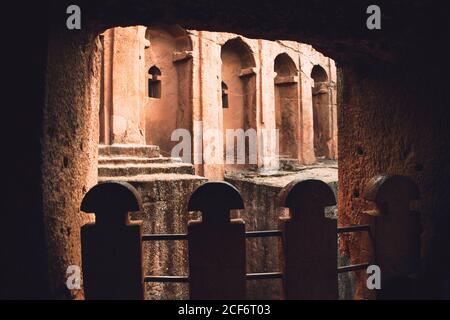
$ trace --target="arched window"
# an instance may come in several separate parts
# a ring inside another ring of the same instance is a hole
[[[152,66],[149,70],[148,72],[150,77],[149,76],[148,83],[148,96],[151,98],[155,98],[160,99],[161,97],[161,92],[162,88],[161,87],[161,79],[160,81],[161,71],[156,66]]]
[[[222,81],[221,85],[222,91],[222,108],[227,108],[229,107],[228,100],[228,87],[225,82]]]

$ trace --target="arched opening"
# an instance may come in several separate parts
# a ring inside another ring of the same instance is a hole
[[[148,84],[148,96],[151,98],[155,98],[160,99],[161,97],[161,89],[162,91],[161,84],[161,79],[160,81],[161,72],[158,67],[154,66],[153,66],[148,70],[149,75]]]
[[[287,53],[282,53],[277,56],[274,61],[274,71],[276,75],[274,79],[275,107],[275,120],[279,135],[279,150],[280,158],[289,158],[298,159],[298,141],[299,113],[298,115],[299,105],[298,83],[297,79],[298,71],[294,62]]]
[[[148,99],[144,99],[145,127],[145,139],[147,144],[159,146],[162,155],[169,156],[173,147],[177,142],[171,141],[172,132],[177,129],[186,129],[192,133],[192,57],[191,53],[192,47],[191,41],[185,30],[178,26],[168,27],[148,27],[145,33],[145,37],[149,42],[149,46],[144,50],[145,67],[149,70],[148,89]]]
[[[252,136],[253,131],[256,129],[256,79],[254,69],[256,65],[251,48],[240,38],[233,38],[222,45],[221,52],[222,67],[221,72],[222,84],[225,84],[226,88],[222,85],[222,106],[228,105],[223,108],[224,157],[226,158],[225,170],[230,171],[256,165],[256,141],[253,143],[249,143],[250,139],[256,139],[256,133]],[[243,130],[245,133],[245,139],[231,136],[229,131],[227,140],[227,130]]]
[[[332,133],[331,110],[329,92],[329,82],[327,72],[319,65],[315,65],[311,72],[311,77],[315,83],[312,89],[313,115],[314,143],[314,150],[316,158],[321,159],[330,157],[332,138]]]
[[[442,11],[431,2],[420,1],[420,5],[403,6],[397,2],[390,2],[387,9],[400,27],[411,17],[426,13],[426,28],[421,24],[412,24],[408,34],[417,35],[411,38],[396,27],[383,32],[383,44],[369,32],[360,32],[358,18],[353,28],[354,4],[342,11],[342,3],[334,2],[319,6],[317,2],[304,2],[303,10],[296,10],[283,0],[275,14],[266,7],[242,2],[237,13],[235,6],[221,6],[220,10],[214,10],[217,3],[203,1],[201,6],[191,0],[180,5],[174,1],[135,2],[104,1],[101,6],[91,2],[84,2],[83,10],[88,12],[81,31],[52,30],[61,23],[62,6],[36,6],[37,11],[47,13],[50,23],[31,41],[41,44],[33,49],[33,67],[38,72],[28,72],[40,79],[25,96],[20,85],[15,88],[17,108],[5,108],[9,119],[19,119],[25,106],[34,105],[22,119],[25,124],[15,136],[20,137],[41,133],[41,139],[29,139],[26,149],[12,138],[5,139],[13,154],[7,179],[15,183],[8,188],[4,212],[19,211],[20,215],[7,214],[2,224],[5,238],[4,247],[9,256],[3,260],[8,275],[2,285],[2,294],[10,297],[48,297],[47,291],[53,296],[71,298],[65,287],[67,262],[80,266],[78,229],[80,225],[79,204],[84,191],[96,181],[90,178],[96,163],[94,143],[97,137],[92,133],[98,110],[89,106],[97,105],[96,96],[88,93],[89,76],[97,70],[91,63],[90,55],[95,43],[95,32],[106,26],[126,26],[151,19],[154,24],[171,23],[179,15],[181,22],[207,29],[251,33],[254,37],[308,39],[314,47],[321,47],[339,60],[344,88],[360,87],[360,90],[348,90],[342,95],[339,126],[341,146],[339,197],[341,223],[360,224],[365,201],[352,201],[352,190],[363,185],[374,173],[393,172],[412,176],[423,188],[423,194],[419,203],[422,217],[427,218],[421,261],[427,267],[426,274],[419,274],[418,295],[425,298],[448,297],[447,272],[450,262],[445,243],[449,242],[448,200],[450,191],[441,172],[448,170],[447,157],[441,153],[449,143],[448,127],[445,123],[448,113],[448,91],[444,89],[448,75],[444,68],[435,68],[435,60],[445,58],[446,50],[440,42],[428,50],[410,50],[419,43],[428,43],[432,31],[445,31],[447,22],[440,18]],[[19,47],[13,52],[19,63],[10,63],[14,68],[14,74],[20,77],[21,60],[28,61],[30,41],[17,41]],[[357,248],[367,235],[356,233],[341,246],[351,253],[351,261],[362,257]],[[364,272],[353,272],[351,276],[362,273],[358,292],[366,290]],[[425,159],[424,170],[416,173],[410,167]],[[6,121],[7,134],[15,131],[16,121]],[[62,157],[69,157],[69,166],[61,171]],[[355,146],[362,146],[364,152],[356,151],[363,158],[355,159]],[[336,23],[336,10],[341,10],[340,20],[348,23]],[[433,100],[433,112],[422,107]],[[37,231],[45,222],[45,233]],[[252,14],[259,19],[242,19]],[[10,228],[15,222],[22,228]],[[356,170],[364,162],[364,170]],[[39,17],[34,10],[25,10]],[[300,27],[294,27],[297,21],[302,22]],[[260,28],[261,20],[268,24]],[[143,80],[148,70],[142,70]],[[396,128],[395,132],[389,132],[389,128]],[[24,194],[30,197],[24,201]]]
[[[223,151],[221,138],[222,128],[236,132],[232,137],[234,162],[228,165],[219,162],[214,168],[202,167],[196,173],[211,179],[222,179],[224,169],[231,172],[224,178],[239,186],[246,179],[270,179],[278,177],[277,173],[273,176],[272,166],[266,165],[266,155],[270,155],[270,161],[276,157],[274,141],[267,142],[264,130],[272,130],[275,126],[275,102],[277,102],[278,128],[283,127],[285,137],[281,140],[291,143],[284,148],[286,156],[293,160],[296,149],[291,147],[299,135],[294,131],[303,124],[294,119],[300,106],[296,104],[300,83],[310,89],[310,77],[298,74],[301,51],[289,50],[275,41],[248,39],[238,35],[191,30],[186,32],[177,28],[148,28],[143,26],[115,28],[108,41],[115,42],[110,46],[104,45],[105,57],[110,56],[111,76],[102,75],[100,81],[112,83],[111,93],[102,89],[105,99],[113,97],[112,145],[98,147],[97,173],[98,182],[118,179],[140,184],[139,191],[146,201],[144,210],[132,218],[144,220],[144,228],[150,233],[158,233],[163,227],[165,232],[178,232],[180,226],[186,225],[187,216],[184,203],[196,186],[204,181],[201,177],[193,176],[194,167],[166,156],[172,149],[162,138],[166,138],[169,144],[174,129],[187,128],[180,119],[190,121],[194,118],[202,125],[194,128],[200,139],[199,148],[193,150],[196,158],[205,161],[211,146],[217,151],[214,160],[223,160]],[[170,244],[160,246],[144,245],[146,271],[165,270],[172,274],[182,274],[183,252]],[[245,199],[256,199],[241,216],[251,218],[250,228],[277,223],[279,214],[271,205],[272,199],[259,194],[266,194],[266,186],[256,189],[245,189]],[[272,243],[253,246],[251,264],[272,271],[277,264],[276,259],[257,252],[276,252]],[[160,284],[149,284],[146,289],[154,298],[185,297],[186,288],[170,288]],[[248,291],[251,296],[263,298],[280,296],[282,288],[277,285],[253,284]],[[282,184],[297,175],[297,164],[287,160],[283,165]],[[250,167],[250,150],[262,150],[258,170]],[[64,170],[69,170],[74,160],[63,152],[60,163]],[[306,103],[310,118],[307,123],[311,130],[309,142],[312,150],[312,117],[311,96]],[[95,111],[97,83],[92,77],[92,107]],[[249,129],[258,130],[260,140],[250,142]],[[210,139],[208,131],[214,131],[215,138],[219,128],[219,139]],[[244,162],[236,150],[243,144]],[[302,62],[307,67],[320,62],[307,60]],[[265,212],[253,220],[251,212]],[[256,118],[256,96],[258,100],[258,118]],[[78,146],[86,151],[86,141]],[[288,52],[275,58],[273,53]],[[213,172],[218,178],[206,176]],[[237,130],[244,134],[236,138]],[[274,89],[278,94],[274,100]],[[179,140],[173,144],[181,145]],[[237,124],[229,121],[237,120]]]

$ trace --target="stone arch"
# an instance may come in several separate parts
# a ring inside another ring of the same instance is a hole
[[[314,65],[311,72],[311,78],[315,81],[320,82],[324,82],[328,81],[328,75],[324,68],[321,65],[317,64],[318,65]]]
[[[163,155],[169,155],[172,149],[178,142],[171,141],[171,134],[176,129],[187,129],[192,134],[192,116],[193,112],[192,101],[192,41],[186,30],[177,25],[172,26],[154,27],[148,27],[145,33],[145,37],[149,42],[148,48],[145,49],[145,65],[148,71],[151,66],[157,66],[161,74],[158,78],[156,83],[149,79],[147,86],[150,94],[151,84],[159,84],[160,90],[160,97],[147,98],[144,102],[145,116],[145,125],[146,143],[159,146]]]
[[[274,79],[275,107],[275,122],[279,135],[279,153],[281,158],[291,158],[298,159],[298,137],[299,112],[298,69],[290,56],[286,53],[282,53],[277,55],[274,61],[274,71],[276,75]]]
[[[295,76],[298,74],[298,70],[295,63],[291,57],[286,53],[280,53],[275,57],[274,64],[274,70],[277,74],[277,76]]]
[[[222,52],[221,57],[223,54],[223,52],[228,50],[235,52],[239,56],[239,60],[241,69],[251,68],[256,67],[256,63],[253,52],[250,46],[240,37],[235,37],[225,42],[222,46]]]
[[[224,154],[234,152],[234,164],[226,164],[224,169],[228,171],[256,165],[257,164],[250,160],[256,158],[256,143],[249,143],[249,138],[245,137],[245,164],[236,165],[237,159],[237,149],[238,139],[234,137],[234,149],[230,142],[227,147],[226,130],[231,129],[235,130],[240,129],[246,131],[250,129],[256,130],[256,77],[255,68],[256,64],[253,52],[248,44],[240,37],[236,37],[227,41],[222,45],[221,52],[221,59],[222,63],[221,72],[221,81],[226,83],[227,89],[228,107],[223,109]]]
[[[320,65],[316,65],[312,68],[311,77],[314,82],[312,89],[313,119],[314,139],[314,150],[316,158],[330,158],[332,145],[332,128],[331,109],[329,89],[329,78],[324,68]]]

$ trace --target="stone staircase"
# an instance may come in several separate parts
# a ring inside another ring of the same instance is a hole
[[[144,175],[161,174],[195,174],[193,165],[188,163],[184,163],[178,158],[164,157],[160,155],[159,147],[152,145],[99,145],[98,174],[100,179],[109,178],[140,176]]]
[[[149,145],[125,145],[99,145],[98,172],[98,181],[122,181],[131,183],[138,191],[142,200],[142,210],[131,214],[131,220],[142,220],[142,233],[151,234],[161,234],[186,233],[188,221],[191,217],[188,213],[187,206],[191,194],[208,179],[195,175],[194,165],[187,163],[182,163],[181,159],[161,156],[159,146]],[[142,243],[144,274],[183,274],[188,267],[186,258],[187,254],[187,243],[158,241]],[[160,283],[146,283],[145,288],[146,298],[157,299],[189,299],[187,288],[180,288]]]

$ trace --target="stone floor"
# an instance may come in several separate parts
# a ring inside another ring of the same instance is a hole
[[[281,170],[277,171],[259,172],[253,170],[226,173],[226,180],[241,180],[269,186],[279,187],[283,187],[292,181],[298,179],[316,179],[321,180],[328,184],[336,191],[338,178],[338,165],[336,160],[323,160],[311,165],[301,165],[281,164]]]

